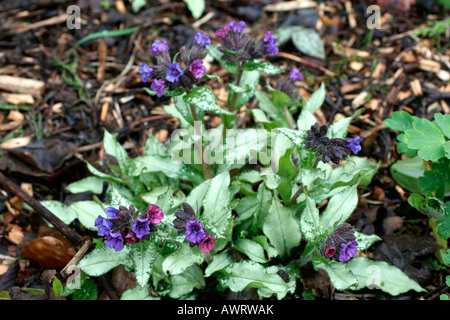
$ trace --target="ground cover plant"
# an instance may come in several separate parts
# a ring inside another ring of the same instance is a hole
[[[360,297],[378,299],[417,298],[448,299],[448,270],[449,202],[449,120],[446,87],[439,91],[407,77],[413,70],[445,79],[449,66],[440,58],[445,52],[445,34],[438,32],[439,44],[433,59],[425,59],[422,38],[430,37],[429,33],[405,33],[400,48],[402,63],[415,63],[385,78],[386,62],[366,55],[365,49],[396,41],[372,30],[361,38],[359,50],[331,38],[324,42],[315,25],[279,23],[255,27],[254,20],[237,15],[216,21],[209,27],[207,18],[186,32],[181,24],[161,31],[135,21],[117,30],[93,30],[70,45],[62,44],[51,56],[50,68],[58,78],[56,91],[46,96],[38,114],[28,119],[28,127],[37,141],[30,143],[19,129],[2,140],[1,177],[5,198],[2,242],[17,244],[18,257],[42,268],[37,291],[12,286],[10,280],[25,269],[13,257],[5,270],[3,294],[6,299],[36,298],[59,299],[119,299],[176,300],[197,299],[299,300]],[[115,53],[131,55],[127,65],[113,66],[110,72],[119,71],[116,77],[108,81],[106,52],[128,37],[135,39]],[[13,172],[39,180],[37,189],[49,193],[36,199],[7,177]],[[157,10],[190,9],[192,23],[214,11],[206,1],[198,8],[189,0]],[[114,8],[127,17],[143,18],[156,10],[152,1]],[[278,5],[259,4],[259,8],[276,20],[277,14],[302,16],[304,8],[288,9],[283,2]],[[63,92],[59,99],[68,99],[69,92],[77,97],[65,110],[44,111],[44,104],[54,100],[59,89]],[[26,105],[13,105],[11,96],[3,106],[10,120],[30,110]],[[68,130],[79,139],[96,143],[82,147],[54,138]],[[94,44],[99,63],[85,63],[80,55]],[[53,169],[76,158],[68,172],[77,172],[69,177]],[[112,19],[113,7],[105,1],[96,10]],[[48,126],[49,119],[71,121],[69,128]],[[407,78],[410,91],[403,100],[395,102]],[[341,57],[328,66],[324,63],[332,54]],[[320,20],[328,29],[336,25],[322,16]],[[63,184],[58,188],[41,182],[56,180]],[[352,10],[335,4],[329,8],[344,9],[350,18]],[[95,73],[97,83],[94,90],[88,80]],[[427,114],[415,103],[431,105]],[[61,196],[48,196],[53,187]],[[7,123],[5,131],[20,128]],[[27,240],[27,232],[38,235]],[[436,3],[429,12],[444,5]],[[24,146],[7,145],[13,141]]]

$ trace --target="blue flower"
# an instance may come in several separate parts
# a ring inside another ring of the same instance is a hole
[[[298,80],[298,81],[302,81],[304,77],[303,76],[299,71],[297,68],[292,68],[290,72],[289,73],[289,78],[294,82]]]
[[[164,89],[167,85],[164,80],[160,80],[154,79],[156,80],[152,80],[150,88],[157,93],[158,98],[159,97],[163,96],[164,92]]]
[[[151,55],[156,55],[161,52],[164,51],[168,51],[169,49],[168,42],[165,40],[155,40],[152,45],[149,51]]]
[[[166,71],[166,80],[173,83],[174,82],[178,82],[180,77],[183,75],[183,71],[182,71],[179,63],[175,62],[175,63],[168,64],[168,68],[164,71]]]
[[[141,79],[144,84],[151,75],[152,75],[153,69],[145,63],[143,62],[141,62],[138,70],[141,75]]]
[[[276,55],[278,55],[279,50],[277,46],[275,44],[277,40],[273,35],[273,34],[271,31],[267,30],[266,31],[264,35],[263,41],[267,43],[266,48],[266,53],[270,53]]]
[[[109,235],[113,226],[113,223],[109,220],[100,215],[96,218],[95,223],[95,225],[98,229],[98,235],[101,236],[105,236]]]
[[[245,22],[241,21],[240,20],[237,24],[234,20],[227,24],[227,26],[233,31],[231,32],[239,32],[239,33],[243,31],[246,27],[246,26]]]
[[[361,149],[360,143],[363,139],[360,137],[358,136],[353,139],[348,139],[346,140],[348,144],[345,146],[349,149],[355,154],[357,154]]]
[[[200,243],[206,236],[206,234],[202,224],[199,220],[191,220],[187,221],[186,226],[185,236],[188,241],[195,244],[196,243]]]
[[[124,215],[120,211],[112,207],[108,207],[104,209],[104,211],[108,216],[109,217],[114,219],[115,218],[120,218]]]
[[[344,262],[348,261],[353,257],[356,255],[357,251],[356,247],[358,246],[358,243],[354,240],[351,241],[346,243],[342,243],[339,257],[339,261]]]
[[[118,230],[117,232],[111,233],[104,238],[104,242],[106,246],[117,251],[121,251],[124,247],[123,238],[120,232]]]
[[[203,47],[206,45],[211,45],[211,41],[209,37],[204,33],[203,32],[199,32],[195,34],[194,39],[196,43],[202,47]]]
[[[142,239],[142,238],[150,233],[150,220],[146,218],[136,218],[134,222],[131,227],[131,229],[134,233],[137,238]]]

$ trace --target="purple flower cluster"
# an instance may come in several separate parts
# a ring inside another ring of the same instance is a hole
[[[146,213],[137,217],[136,208],[132,205],[128,208],[121,206],[117,209],[112,207],[107,207],[104,211],[108,218],[99,215],[95,221],[95,225],[98,229],[98,235],[104,238],[104,242],[106,246],[117,251],[121,251],[127,243],[132,244],[137,242],[140,240],[145,240],[151,232],[156,231],[156,224],[159,224],[164,216],[162,211],[157,205],[150,205]]]
[[[329,259],[333,259],[342,262],[350,261],[349,260],[356,255],[358,243],[356,242],[354,232],[352,226],[347,223],[342,223],[335,229],[334,233],[327,236],[324,241],[321,245],[319,249],[322,256]]]
[[[277,40],[269,30],[266,31],[263,37],[258,40],[248,36],[249,34],[243,32],[246,27],[245,22],[241,21],[237,22],[233,20],[226,25],[222,29],[218,29],[215,33],[215,35],[223,40],[223,45],[218,48],[223,54],[222,58],[235,64],[235,62],[243,64],[252,59],[259,59],[263,58],[265,54],[271,54],[278,55],[278,48],[275,44]]]
[[[317,122],[307,132],[305,139],[306,143],[304,148],[308,149],[317,149],[316,154],[316,158],[320,158],[325,163],[331,162],[338,164],[340,160],[344,159],[348,156],[350,151],[356,154],[361,150],[360,142],[363,140],[359,136],[353,139],[347,139],[335,138],[331,139],[326,136],[328,129],[327,125],[320,126]]]
[[[155,92],[158,97],[162,97],[166,89],[171,90],[181,90],[191,88],[200,79],[206,74],[206,68],[203,64],[203,60],[206,56],[206,51],[204,47],[211,44],[211,39],[202,32],[195,33],[193,46],[189,50],[185,47],[181,48],[179,53],[180,61],[172,61],[169,52],[169,46],[167,40],[155,40],[151,46],[149,53],[156,61],[155,65],[149,66],[144,62],[141,62],[138,70],[141,76],[142,83],[150,79],[150,89]]]
[[[204,227],[200,220],[197,219],[194,211],[192,207],[187,203],[182,203],[182,209],[177,209],[175,213],[176,219],[172,222],[174,222],[174,226],[180,234],[184,234],[186,238],[192,246],[197,245],[201,252],[207,253],[215,248],[215,237],[209,235],[209,231]]]

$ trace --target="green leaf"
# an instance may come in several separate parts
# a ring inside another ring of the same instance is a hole
[[[310,56],[320,59],[325,59],[325,51],[323,43],[319,35],[316,30],[309,28],[297,27],[293,32],[291,36],[292,41],[296,48],[303,53]]]
[[[413,193],[408,198],[408,203],[413,207],[419,211],[432,218],[439,220],[444,219],[446,215],[446,209],[444,203],[439,199],[435,197],[429,195],[429,193],[423,197],[419,194]]]
[[[195,288],[199,288],[205,286],[205,281],[203,277],[203,273],[201,268],[197,265],[193,265],[181,274],[172,276],[171,281],[172,288],[169,294],[170,297],[174,299],[180,299],[185,295],[190,293]]]
[[[98,297],[98,290],[96,282],[92,280],[88,280],[86,281],[85,281],[80,289],[74,290],[72,297],[73,300],[96,300]]]
[[[225,268],[224,272],[225,276],[218,278],[223,287],[227,287],[234,292],[239,292],[247,288],[264,288],[276,294],[285,294],[290,288],[279,275],[268,273],[264,267],[261,264],[250,261],[240,261],[242,262],[235,263]]]
[[[204,261],[205,255],[197,248],[192,248],[186,243],[182,243],[178,251],[168,256],[164,261],[162,265],[163,271],[166,275],[170,274],[171,275],[179,274],[183,273],[186,269],[195,264],[200,264]]]
[[[450,116],[449,114],[445,114],[437,113],[434,116],[436,122],[444,134],[449,140],[450,138]]]
[[[149,294],[150,284],[147,284],[143,287],[139,286],[141,285],[136,285],[133,287],[123,292],[121,296],[121,300],[159,300],[162,298],[158,297],[154,297]]]
[[[239,238],[235,240],[233,244],[233,248],[240,252],[241,252],[248,256],[252,261],[260,263],[265,263],[268,261],[265,257],[264,250],[262,246],[260,244],[249,239],[243,238]]]
[[[277,130],[283,134],[295,145],[302,148],[304,145],[304,138],[306,134],[305,131],[295,130],[287,128],[277,128]]]
[[[347,117],[336,121],[331,124],[328,129],[327,136],[330,138],[341,138],[345,139],[346,138],[348,129],[350,124],[352,120],[358,117],[364,110],[364,108],[357,110],[351,117]]]
[[[115,157],[119,164],[120,170],[122,177],[128,177],[128,171],[132,166],[131,162],[128,157],[127,151],[120,144],[112,134],[111,134],[105,129],[104,134],[103,145],[105,153]]]
[[[205,0],[183,0],[186,4],[193,17],[196,19],[199,19],[202,15],[205,9]]]
[[[105,246],[102,246],[94,249],[84,257],[80,261],[77,266],[83,271],[90,276],[99,276],[104,274],[108,272],[114,268],[122,264],[129,264],[128,255],[129,251],[126,245],[121,251],[116,252],[116,251]]]
[[[104,180],[98,177],[90,176],[92,177],[87,177],[77,181],[73,182],[66,186],[66,190],[67,190],[72,193],[76,193],[91,192],[95,194],[101,194],[103,190]]]
[[[391,118],[387,119],[386,118],[383,122],[386,127],[402,132],[406,131],[408,129],[412,129],[413,127],[413,120],[418,117],[412,116],[407,112],[405,111],[397,111],[392,113]]]
[[[279,67],[269,62],[249,61],[244,65],[242,69],[246,71],[254,71],[263,72],[271,76],[276,75],[281,73],[282,71]]]
[[[311,241],[315,239],[316,235],[320,234],[322,229],[320,223],[319,215],[319,211],[316,206],[316,202],[312,199],[306,195],[306,206],[301,215],[300,222],[301,231],[303,235],[307,240]]]
[[[67,55],[67,57],[71,55],[74,50],[79,46],[88,41],[99,38],[106,37],[114,37],[127,35],[132,33],[136,31],[141,27],[139,26],[135,26],[135,27],[119,30],[105,30],[98,32],[92,33],[83,38],[76,43],[69,51]]]
[[[227,249],[222,252],[213,256],[211,263],[209,263],[205,270],[205,277],[209,277],[210,276],[216,272],[221,270],[225,268],[229,265],[235,262],[234,257],[233,251],[229,249]]]
[[[377,241],[383,240],[381,238],[374,234],[375,235],[368,235],[355,231],[354,232],[356,238],[356,242],[358,243],[357,249],[360,250],[364,250],[368,249],[371,245]]]
[[[215,59],[219,61],[219,62],[228,72],[236,74],[238,73],[238,69],[236,64],[230,62],[222,58],[223,54],[219,49],[217,46],[212,44],[213,45],[209,45],[205,46],[210,56]]]
[[[56,200],[44,200],[39,202],[52,213],[66,224],[68,225],[72,222],[77,218],[77,214],[75,210],[68,205]]]
[[[365,257],[355,257],[346,263],[349,270],[354,274],[358,281],[358,284],[355,290],[359,290],[366,287],[373,288],[378,288],[394,296],[413,290],[419,292],[426,292],[423,288],[399,269],[398,268],[383,261],[379,261],[371,260]]]
[[[242,93],[237,93],[237,98],[234,106],[234,110],[238,109],[244,104],[250,100],[254,95],[258,85],[259,85],[260,73],[259,71],[243,71],[240,82],[239,87],[243,88],[247,88],[251,89]],[[230,107],[231,102],[234,94],[230,93],[228,96],[228,106]]]
[[[194,87],[189,94],[183,96],[183,100],[188,104],[193,104],[197,108],[201,109],[205,112],[210,112],[214,114],[220,115],[222,114],[232,116],[234,115],[234,113],[227,111],[223,109],[217,104],[215,95],[210,88],[206,87]]]
[[[314,91],[313,93],[307,101],[303,109],[308,111],[312,114],[314,114],[316,110],[320,108],[323,104],[325,100],[326,95],[325,88],[325,84],[322,82],[318,90]],[[300,128],[300,126],[298,123],[298,127]],[[313,124],[318,121],[315,121]]]
[[[349,187],[331,197],[328,203],[326,208],[320,217],[320,223],[322,227],[330,231],[332,231],[336,225],[346,221],[350,216],[355,209],[358,203],[357,185]]]
[[[318,254],[312,257],[312,262],[315,270],[321,269],[325,271],[328,275],[333,286],[338,290],[344,290],[358,286],[358,280],[352,272],[347,263],[340,262],[333,260],[328,260]]]
[[[203,205],[204,211],[202,215],[202,219],[206,220],[210,226],[214,228],[218,233],[222,233],[228,225],[228,221],[231,217],[231,210],[228,206],[230,199],[230,194],[228,188],[230,184],[230,176],[228,171],[225,171],[211,179],[211,182],[203,200]]]
[[[418,178],[423,176],[426,169],[424,161],[420,158],[416,156],[410,159],[400,160],[396,161],[390,168],[390,172],[392,176],[399,185],[403,188],[409,191],[414,192],[420,193],[421,189],[418,184]]]
[[[95,223],[96,218],[100,215],[106,217],[107,217],[104,212],[104,208],[95,201],[79,201],[71,204],[71,208],[76,212],[78,219],[82,225],[88,229],[93,230],[97,230]]]
[[[157,256],[157,249],[155,246],[155,244],[149,241],[140,241],[140,242],[133,244],[130,249],[130,258],[133,264],[136,278],[138,284],[143,287],[148,283],[153,268],[153,264]]]
[[[266,217],[263,227],[263,231],[271,243],[278,252],[283,260],[290,255],[292,249],[300,244],[301,236],[300,228],[297,222],[294,218],[294,214],[292,210],[283,206],[276,198],[273,198],[269,211],[269,213]]]
[[[430,161],[436,161],[441,158],[445,156],[444,147],[445,139],[441,131],[438,126],[434,123],[426,119],[416,119],[413,123],[413,129],[407,129],[405,132],[405,140],[409,148],[414,149],[418,149],[418,155],[425,160]]]

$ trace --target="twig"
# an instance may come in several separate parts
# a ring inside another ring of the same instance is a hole
[[[71,243],[77,246],[83,238],[79,234],[72,230],[62,221],[37,201],[26,193],[18,186],[12,181],[0,172],[0,184],[3,185],[6,190],[18,196],[21,200],[25,202],[29,205],[40,215],[53,225],[67,237]]]

